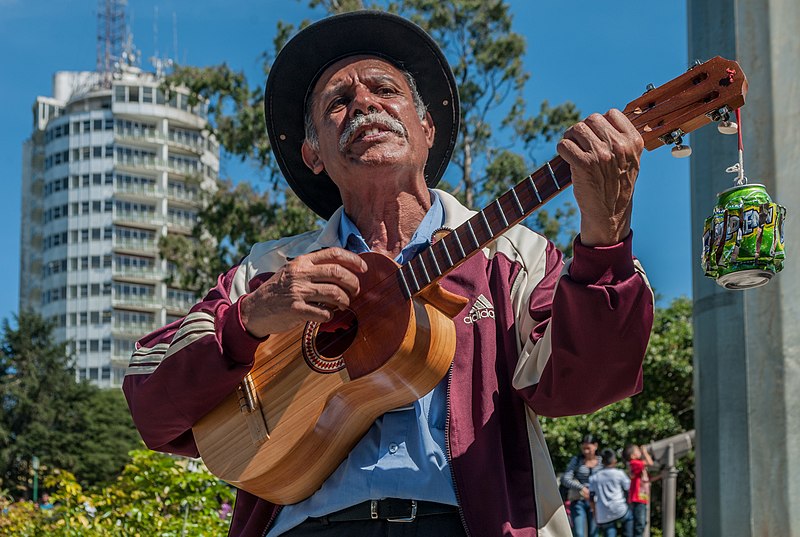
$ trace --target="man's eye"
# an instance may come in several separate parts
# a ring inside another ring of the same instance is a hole
[[[377,91],[378,94],[385,95],[393,94],[396,92],[393,88],[386,86],[382,87],[380,87]]]
[[[347,102],[346,98],[342,97],[338,97],[338,98],[333,99],[330,103],[328,107],[329,110],[331,110],[342,107],[342,106],[346,106]]]

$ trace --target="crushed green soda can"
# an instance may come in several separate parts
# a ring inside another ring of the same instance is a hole
[[[785,256],[783,231],[786,212],[785,208],[773,202],[763,185],[750,184],[731,188],[719,193],[712,215],[706,219],[703,234],[702,265],[706,276],[714,278],[718,284],[727,289],[740,290],[763,286],[778,272],[782,270]]]

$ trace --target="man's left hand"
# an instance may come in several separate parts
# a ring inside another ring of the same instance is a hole
[[[623,113],[616,109],[612,109],[603,115],[595,113],[568,129],[557,147],[558,154],[570,165],[575,197],[581,213],[581,243],[587,246],[609,246],[621,241],[629,234],[633,192],[640,165],[640,159],[644,145],[642,137]]]

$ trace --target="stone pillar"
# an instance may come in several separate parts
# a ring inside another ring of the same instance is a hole
[[[726,291],[702,275],[699,264],[703,221],[711,212],[716,194],[732,185],[732,176],[723,170],[737,161],[735,137],[720,135],[712,125],[690,135],[694,152],[691,158],[695,380],[697,452],[698,535],[705,537],[800,536],[800,400],[800,279],[797,267],[800,260],[800,60],[800,2],[796,0],[689,0],[689,59],[706,59],[718,55],[738,60],[750,82],[746,103],[742,110],[746,173],[750,183],[763,183],[775,201],[787,207],[788,217],[785,227],[787,259],[786,267],[767,286],[746,291]]]

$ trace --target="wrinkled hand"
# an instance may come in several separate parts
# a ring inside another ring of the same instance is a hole
[[[263,337],[269,334],[284,332],[307,322],[326,322],[332,320],[334,310],[347,308],[359,291],[359,281],[356,274],[367,271],[367,264],[357,255],[340,248],[329,248],[300,256],[289,262],[253,292],[243,297],[240,307],[242,321],[248,332],[257,337]]]
[[[623,113],[614,108],[603,115],[593,114],[567,130],[557,147],[558,154],[570,165],[575,197],[581,213],[581,242],[588,246],[606,246],[618,243],[629,234],[634,186],[638,175],[644,143],[639,133]]]

